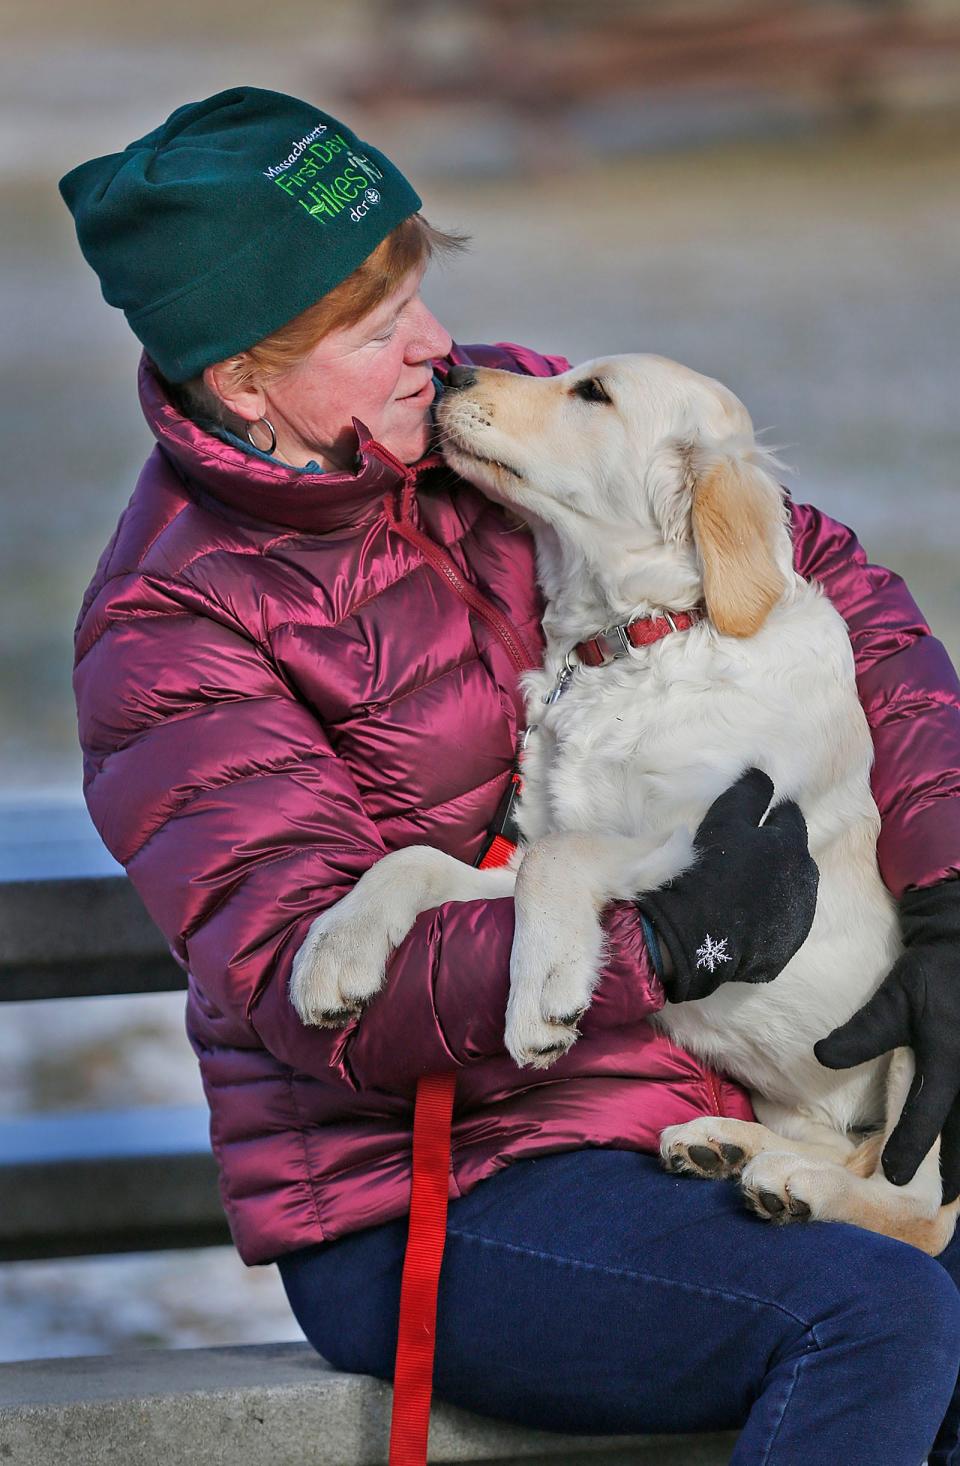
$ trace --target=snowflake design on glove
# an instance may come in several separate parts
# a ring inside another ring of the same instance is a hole
[[[705,967],[712,973],[720,963],[733,960],[726,950],[728,938],[724,938],[714,941],[708,932],[703,943],[697,950],[697,968]]]

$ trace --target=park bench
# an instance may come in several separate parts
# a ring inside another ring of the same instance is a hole
[[[376,1466],[386,1462],[390,1404],[389,1385],[330,1369],[306,1343],[225,1348],[144,1350],[138,1353],[0,1363],[0,1461],[6,1466],[285,1466]],[[207,1136],[206,1111],[187,1107],[152,1107],[126,1111],[0,1118],[0,1262],[226,1244],[229,1240]],[[185,980],[122,871],[108,858],[82,809],[40,808],[9,811],[0,818],[0,1000],[22,1002],[183,989]],[[436,1462],[638,1462],[674,1466],[720,1466],[732,1452],[733,1436],[577,1439],[522,1429],[434,1404],[430,1459]]]

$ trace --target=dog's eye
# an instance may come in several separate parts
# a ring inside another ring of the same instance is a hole
[[[600,380],[596,378],[588,378],[577,383],[573,389],[575,395],[588,402],[603,403],[609,404],[611,400]]]

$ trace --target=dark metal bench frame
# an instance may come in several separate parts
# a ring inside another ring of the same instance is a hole
[[[110,1112],[31,1116],[0,1120],[0,1261],[220,1245],[231,1241],[219,1197],[205,1108],[162,1107]],[[0,883],[0,1003],[184,990],[187,980],[123,873],[55,877],[10,875],[16,860],[7,845],[4,877]]]

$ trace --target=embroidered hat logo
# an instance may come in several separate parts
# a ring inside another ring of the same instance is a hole
[[[312,217],[327,225],[349,208],[349,217],[354,224],[366,215],[370,207],[381,203],[380,190],[367,185],[382,182],[384,175],[370,158],[351,149],[346,139],[339,132],[314,142],[303,139],[295,145],[287,161],[264,171],[264,175],[291,197]],[[364,202],[354,203],[362,194]]]
[[[293,164],[313,140],[321,136],[327,131],[326,123],[319,123],[315,129],[293,144],[291,152],[287,158],[279,164],[268,167],[264,172],[264,176],[274,179]]]

